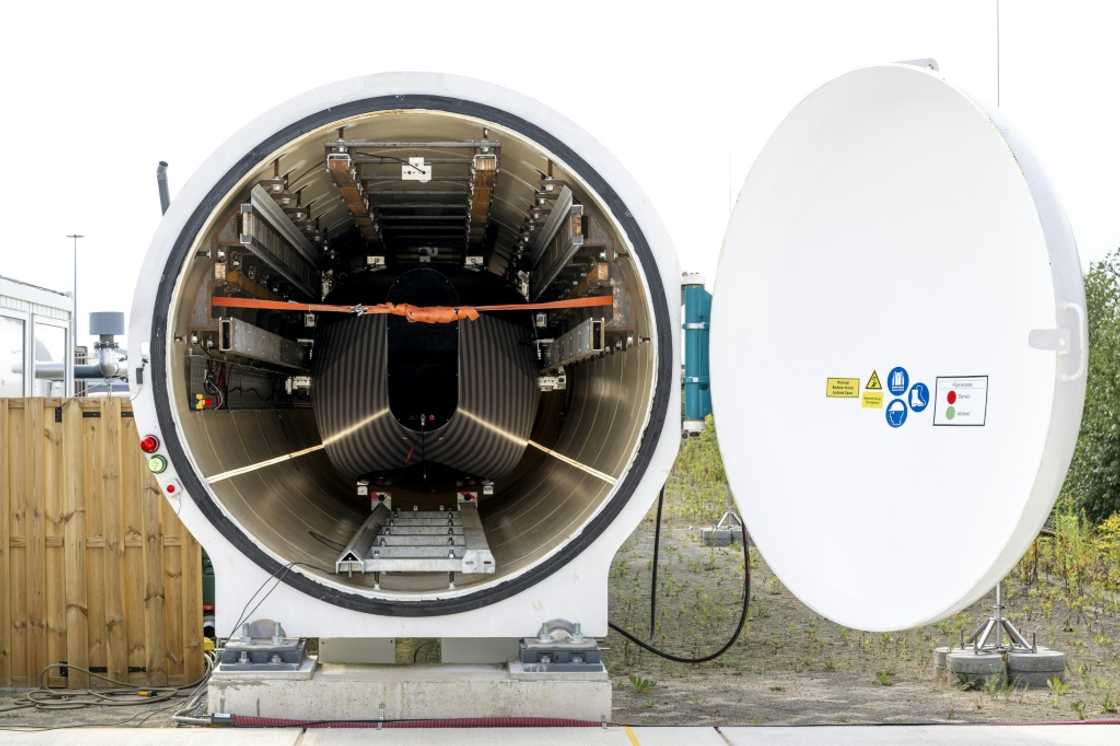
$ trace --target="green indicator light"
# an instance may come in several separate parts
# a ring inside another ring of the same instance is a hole
[[[156,455],[149,458],[147,464],[149,469],[152,473],[157,474],[164,472],[167,467],[167,461],[165,457],[161,455]]]
[[[955,407],[949,406],[946,411],[946,418],[950,420],[954,419],[956,412]]]

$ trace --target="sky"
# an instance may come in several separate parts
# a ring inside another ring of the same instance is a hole
[[[1118,205],[1120,64],[1113,47],[1120,28],[1120,4],[1113,2],[1001,0],[997,56],[997,0],[885,0],[656,3],[591,2],[383,3],[198,2],[164,4],[10,3],[0,30],[0,85],[3,91],[0,133],[6,171],[0,182],[0,201],[9,211],[0,251],[0,274],[65,291],[71,289],[71,232],[85,234],[79,245],[79,343],[87,342],[87,314],[95,310],[128,310],[139,275],[140,264],[160,218],[155,178],[157,161],[169,161],[172,199],[178,186],[232,133],[265,110],[308,89],[347,77],[386,71],[419,70],[464,74],[513,88],[559,110],[602,142],[640,182],[674,239],[682,268],[713,278],[731,204],[755,157],[783,116],[814,88],[847,71],[876,63],[933,57],[946,78],[992,107],[997,103],[1039,157],[1068,213],[1086,266],[1120,245]]]

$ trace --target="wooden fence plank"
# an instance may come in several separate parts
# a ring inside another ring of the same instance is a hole
[[[28,585],[28,674],[34,685],[40,682],[40,674],[46,663],[46,606],[45,519],[44,480],[42,452],[44,442],[43,403],[34,399],[24,410],[27,444],[25,451],[25,489],[30,501],[28,508],[28,518],[26,581]]]
[[[141,503],[144,538],[145,592],[145,633],[147,645],[146,658],[146,667],[151,683],[159,685],[166,684],[168,671],[164,648],[165,632],[163,618],[165,599],[163,586],[162,527],[159,514],[164,501],[153,484],[150,495],[148,489]]]
[[[9,408],[7,399],[0,399],[0,579],[11,580],[11,549],[10,516],[11,508],[10,453],[11,441],[9,429]],[[0,687],[8,687],[12,685],[11,654],[11,602],[12,582],[5,582],[0,585]]]
[[[160,500],[161,524],[165,527],[163,532],[165,540],[162,544],[164,564],[164,591],[165,599],[163,620],[166,637],[164,644],[164,651],[169,680],[178,683],[185,683],[183,651],[183,636],[182,617],[178,610],[179,605],[183,602],[182,583],[183,574],[181,548],[178,541],[166,541],[173,538],[177,539],[182,527],[174,518],[174,513],[166,500]]]
[[[102,403],[92,401],[89,408],[84,408],[86,413],[95,416],[83,417],[83,482],[85,506],[86,578],[88,609],[87,633],[88,645],[88,659],[91,668],[107,668],[108,659],[105,633],[104,560],[104,546],[103,483],[101,479],[102,450],[100,446],[103,436]],[[105,682],[93,679],[91,686],[106,686]]]
[[[121,420],[122,456],[122,511],[125,563],[125,613],[127,625],[129,680],[138,683],[147,682],[147,671],[144,593],[144,539],[141,500],[160,500],[159,493],[149,494],[146,487],[153,481],[144,459],[136,449],[138,438],[133,418],[126,417]]]
[[[10,598],[11,620],[11,681],[13,686],[27,686],[31,683],[28,674],[28,629],[27,602],[28,588],[26,567],[27,557],[26,507],[31,499],[27,491],[24,475],[26,464],[24,456],[28,446],[25,434],[25,423],[24,413],[26,402],[11,401],[9,412],[9,424],[10,442],[9,461],[11,496],[10,531],[10,543],[11,565],[9,578],[12,589]]]
[[[202,603],[201,548],[180,524],[180,534],[183,539],[181,548],[183,569],[179,607],[182,616],[184,676],[186,682],[193,682],[201,676],[203,668],[201,637],[193,632],[202,628]]]
[[[88,669],[88,610],[86,580],[85,513],[84,493],[82,487],[82,410],[76,398],[66,401],[63,410],[63,478],[64,508],[66,619],[66,656],[69,663]],[[71,669],[68,683],[71,688],[88,688],[89,675]]]
[[[45,546],[45,570],[47,663],[62,661],[67,659],[65,608],[65,590],[62,479],[62,457],[61,442],[63,433],[62,410],[63,399],[49,399],[44,401],[44,447],[42,451],[43,467]],[[48,672],[47,681],[50,686],[67,686],[67,679],[60,668],[51,668]]]
[[[121,398],[110,397],[103,400],[102,417],[103,437],[101,441],[102,451],[102,469],[105,548],[103,552],[104,562],[104,593],[106,602],[105,637],[108,647],[107,667],[109,677],[123,682],[128,677],[127,650],[127,637],[124,612],[124,552],[121,521],[121,433]]]

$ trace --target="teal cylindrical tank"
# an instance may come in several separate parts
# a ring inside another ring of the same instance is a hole
[[[709,350],[711,295],[704,287],[702,278],[698,275],[686,273],[682,277],[682,296],[684,308],[684,369],[683,373],[684,411],[683,434],[687,436],[697,434],[703,430],[705,417],[711,413]]]

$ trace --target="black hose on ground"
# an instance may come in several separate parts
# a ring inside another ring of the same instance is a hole
[[[750,561],[747,530],[744,522],[740,520],[741,539],[743,551],[744,577],[740,615],[734,631],[726,643],[713,653],[699,657],[691,657],[679,656],[659,649],[648,642],[640,640],[636,636],[611,621],[607,625],[626,639],[645,650],[669,661],[690,664],[704,663],[718,658],[733,646],[740,636],[748,614],[750,591]],[[658,560],[661,519],[661,510],[664,492],[663,487],[659,499],[656,525],[652,574],[651,603],[651,638],[655,621],[653,617],[656,606],[656,576]]]
[[[663,504],[665,488],[663,485],[658,496],[656,515],[651,576],[650,626],[649,636],[651,641],[655,636],[657,581],[659,551]]]

